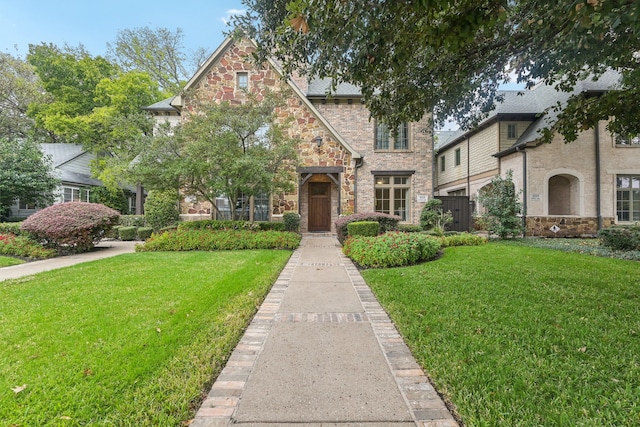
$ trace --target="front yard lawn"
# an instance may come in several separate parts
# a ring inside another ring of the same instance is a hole
[[[446,248],[443,258],[416,266],[383,270],[366,270],[362,274],[392,318],[418,361],[432,378],[436,388],[452,402],[466,426],[640,426],[640,263],[529,247],[516,243],[495,242],[484,246]]]
[[[291,251],[258,250],[234,252],[134,253],[0,283],[0,425],[149,425],[178,426],[192,418],[206,392],[289,257]]]
[[[22,264],[24,261],[21,260],[16,258],[3,256],[0,256],[0,268],[15,265]]]

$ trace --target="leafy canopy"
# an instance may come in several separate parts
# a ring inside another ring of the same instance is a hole
[[[19,199],[24,203],[45,206],[53,202],[53,192],[59,182],[53,175],[50,158],[44,156],[38,144],[30,140],[13,141],[0,137],[0,221],[10,215],[9,209],[15,200]]]
[[[278,112],[284,101],[282,95],[267,93],[263,100],[248,94],[248,101],[235,106],[227,102],[218,104],[203,100],[196,101],[197,107],[187,120],[174,128],[160,128],[157,135],[136,159],[133,175],[148,188],[154,189],[179,188],[188,196],[194,196],[210,202],[216,211],[216,197],[226,197],[230,203],[232,218],[236,218],[235,209],[240,197],[256,195],[261,192],[273,193],[292,189],[291,168],[297,162],[296,141],[288,136],[285,131],[286,124],[278,124],[276,120]]]
[[[295,71],[306,75],[333,78],[335,82],[346,81],[360,86],[365,101],[375,117],[382,118],[395,128],[400,122],[417,120],[426,113],[433,112],[437,124],[452,116],[463,126],[469,126],[492,109],[499,97],[496,93],[500,83],[509,81],[514,72],[516,80],[530,86],[540,80],[567,92],[577,81],[601,75],[608,68],[619,71],[623,77],[617,91],[587,101],[581,96],[571,97],[567,111],[560,118],[559,131],[571,141],[577,130],[593,126],[597,120],[615,117],[609,129],[623,133],[640,133],[640,124],[635,113],[640,109],[640,2],[633,0],[464,0],[457,1],[435,0],[402,1],[390,0],[347,1],[343,0],[243,0],[249,11],[234,22],[259,42],[258,60],[271,55],[281,63],[287,76]]]

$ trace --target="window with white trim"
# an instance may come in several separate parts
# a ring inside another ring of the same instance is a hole
[[[375,196],[374,203],[376,212],[391,214],[400,216],[403,221],[407,221],[410,216],[409,208],[410,192],[410,176],[383,176],[379,175],[374,177]]]
[[[629,222],[640,221],[640,175],[618,175],[616,178],[616,213],[618,221],[623,222]]]
[[[69,202],[76,201],[89,202],[89,190],[90,189],[86,188],[63,186],[63,202]]]
[[[377,121],[375,131],[375,144],[374,148],[377,150],[409,150],[409,136],[408,125],[407,123],[403,123],[398,127],[396,135],[394,137],[386,124]],[[390,141],[393,141],[393,145],[391,145]]]

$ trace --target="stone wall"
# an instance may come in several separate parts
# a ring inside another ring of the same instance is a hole
[[[555,216],[530,216],[526,220],[527,235],[539,237],[582,237],[595,236],[598,231],[598,219],[594,217],[577,217]],[[602,218],[603,228],[607,228],[614,224],[614,218]],[[557,232],[551,231],[554,226],[558,228]]]

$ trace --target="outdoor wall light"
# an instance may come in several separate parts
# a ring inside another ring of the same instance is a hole
[[[323,138],[321,136],[317,136],[312,139],[312,142],[316,143],[318,148],[321,147],[322,141],[323,143]]]

